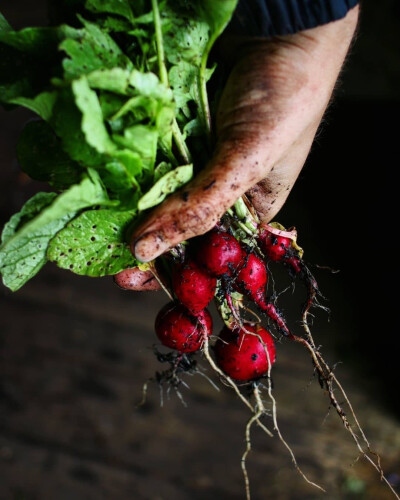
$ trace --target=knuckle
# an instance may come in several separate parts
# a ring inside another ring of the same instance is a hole
[[[186,239],[203,234],[211,229],[215,225],[219,218],[219,214],[217,213],[213,204],[202,201],[204,202],[194,203],[189,206],[184,208],[178,215],[177,219],[172,223],[176,232],[182,239]]]

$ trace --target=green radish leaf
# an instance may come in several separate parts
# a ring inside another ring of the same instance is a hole
[[[13,243],[19,239],[40,230],[45,225],[65,216],[66,214],[75,213],[84,208],[94,205],[108,205],[109,201],[98,174],[94,171],[90,171],[88,176],[80,182],[58,196],[53,203],[36,217],[30,221],[19,230],[14,237],[7,241],[7,244]]]
[[[130,71],[122,68],[114,68],[110,69],[102,69],[91,72],[87,76],[87,80],[91,88],[105,90],[122,95],[126,95],[129,87]]]
[[[199,67],[201,63],[202,55],[206,48],[209,36],[209,26],[201,16],[198,11],[197,4],[202,2],[193,2],[185,4],[182,2],[169,3],[165,10],[165,14],[163,18],[163,28],[165,55],[168,61],[172,64],[177,64],[183,60]]]
[[[18,31],[0,30],[0,101],[7,102],[11,100],[24,98],[33,99],[39,94],[47,93],[52,76],[60,70],[61,58],[58,49],[59,42],[64,39],[67,34],[71,34],[75,31],[67,26],[63,26],[59,28],[28,28]],[[24,101],[16,104],[25,105]]]
[[[239,0],[223,0],[219,1],[211,0],[202,0],[195,4],[201,12],[201,15],[210,27],[210,40],[212,45],[216,39],[223,31],[230,20]]]
[[[193,164],[178,167],[167,173],[157,181],[149,191],[139,200],[138,205],[139,210],[142,211],[159,204],[166,198],[166,196],[174,192],[189,181],[190,181],[193,176]]]
[[[110,190],[112,197],[119,200],[120,208],[129,209],[136,209],[138,199],[141,195],[141,189],[136,177],[140,177],[143,167],[141,158],[138,154],[128,150],[123,150],[117,152],[111,160],[105,164],[104,168],[100,169],[99,173],[105,186]]]
[[[169,78],[170,84],[174,92],[175,101],[178,108],[184,108],[190,100],[196,100],[198,97],[197,82],[198,70],[195,66],[185,61],[181,61],[172,67],[169,73]]]
[[[197,117],[192,120],[186,123],[186,124],[183,129],[184,133],[188,136],[201,136],[204,132],[203,125],[199,117]]]
[[[3,32],[7,32],[12,31],[12,28],[1,12],[0,13],[0,33]]]
[[[135,2],[132,7],[135,12],[135,24],[140,25],[153,24],[154,20],[152,11],[148,12],[147,13],[148,7],[148,6],[147,2],[140,1],[142,2]]]
[[[11,234],[11,229],[15,222],[10,222],[3,243],[0,248],[0,272],[3,278],[3,283],[13,291],[17,290],[38,272],[46,262],[46,252],[50,241],[81,209],[98,204],[109,204],[108,199],[97,175],[93,171],[90,177],[85,178],[80,184],[75,185],[57,197],[51,204],[44,207],[37,202],[38,213],[18,229],[15,234]],[[35,204],[30,209],[30,213],[35,213]],[[20,219],[22,222],[23,214]]]
[[[207,68],[208,54],[217,36],[222,32],[236,5],[237,0],[188,2],[184,0],[61,0],[52,9],[53,18],[65,23],[59,27],[13,30],[0,14],[0,102],[27,107],[45,121],[30,122],[22,132],[18,147],[18,158],[25,172],[36,179],[49,182],[55,189],[68,189],[59,195],[44,193],[33,198],[4,228],[0,256],[0,270],[6,285],[15,291],[39,270],[48,257],[76,273],[97,276],[114,273],[137,264],[125,241],[126,231],[137,213],[155,206],[193,177],[192,165],[175,166],[191,153],[199,164],[207,160],[207,144],[202,140],[210,133],[206,84],[213,71]],[[90,18],[90,22],[80,16],[84,11]],[[67,26],[68,21],[81,28]]]
[[[102,276],[115,274],[124,269],[137,266],[137,261],[133,256],[126,241],[126,231],[132,221],[135,211],[120,212],[109,210],[89,210],[84,212],[72,221],[51,241],[48,252],[48,258],[62,268],[71,270],[77,274],[92,276]]]
[[[5,31],[0,31],[0,42],[32,56],[48,57],[57,53],[57,45],[65,36],[69,32],[67,27],[54,28],[42,27],[31,27],[16,31],[11,30]]]
[[[223,0],[216,2],[209,0],[200,0],[196,2],[170,2],[163,10],[162,22],[163,44],[166,58],[170,66],[168,75],[177,106],[177,121],[184,128],[188,121],[198,118],[202,128],[202,133],[197,129],[193,135],[209,135],[210,123],[210,115],[207,97],[206,84],[213,71],[207,68],[208,55],[216,39],[222,32],[231,17],[236,6],[238,0]],[[192,100],[195,104],[195,108],[188,106]]]
[[[175,115],[174,110],[168,107],[164,107],[159,110],[157,115],[156,122],[156,126],[158,131],[159,137],[159,141],[160,145],[164,152],[168,155],[169,152],[171,152],[172,142],[172,127]]]
[[[4,245],[17,231],[21,226],[31,220],[47,206],[57,197],[56,193],[39,192],[27,201],[20,211],[14,214],[4,226],[1,236],[1,244]]]
[[[110,121],[115,114],[120,110],[124,103],[124,97],[110,92],[100,92],[99,99],[100,104],[102,111],[103,116],[106,121],[111,125]]]
[[[104,156],[100,153],[86,141],[86,137],[81,128],[83,120],[83,116],[81,112],[77,107],[75,103],[74,96],[70,90],[64,89],[59,95],[54,107],[53,118],[51,123],[57,135],[61,140],[63,149],[69,156],[83,167],[97,167],[104,164]]]
[[[154,183],[155,183],[166,174],[172,170],[173,166],[169,163],[165,162],[161,162],[155,169],[154,174]]]
[[[85,4],[86,9],[96,13],[99,12],[103,13],[116,14],[124,17],[130,21],[133,21],[133,14],[128,0],[87,0]]]
[[[158,133],[154,128],[142,125],[136,125],[124,130],[124,135],[122,136],[114,134],[112,138],[119,145],[139,154],[142,160],[144,169],[153,171],[155,161],[156,157]]]
[[[152,73],[142,73],[136,70],[133,70],[130,75],[130,84],[136,89],[139,94],[144,96],[151,97],[161,102],[166,103],[171,103],[173,98],[172,91],[166,85],[162,83],[156,75]]]
[[[142,159],[139,154],[136,153],[126,149],[115,152],[113,160],[117,161],[122,164],[128,173],[129,177],[133,179],[141,174],[143,167],[142,163]],[[137,184],[134,180],[133,184]]]
[[[21,211],[13,215],[9,221],[5,226],[2,233],[2,244],[0,247],[0,273],[3,278],[3,284],[13,291],[17,290],[22,286],[41,269],[46,262],[45,254],[49,239],[51,238],[60,227],[59,223],[51,223],[42,227],[40,233],[32,234],[30,238],[21,240],[15,245],[8,245],[8,242],[12,241],[17,233],[19,228],[33,219],[53,201],[56,196],[54,193],[38,193],[25,204]]]
[[[87,21],[79,17],[84,26],[81,30],[77,30],[74,38],[68,38],[59,45],[60,49],[66,52],[69,57],[64,59],[63,64],[65,76],[66,79],[76,79],[93,71],[108,68],[119,67],[132,69],[132,64],[129,59],[109,35],[95,24]]]
[[[97,23],[101,28],[103,30],[107,32],[111,32],[118,33],[118,32],[129,33],[132,27],[132,23],[126,19],[120,17],[120,18],[109,16],[98,20]]]
[[[75,97],[76,104],[82,113],[82,120],[81,127],[86,139],[87,143],[95,149],[99,153],[107,153],[112,154],[116,148],[114,144],[111,140],[105,127],[101,107],[96,92],[90,89],[87,79],[83,77],[72,82],[72,90]]]
[[[55,102],[57,98],[57,94],[54,90],[53,92],[43,92],[35,97],[34,98],[18,97],[13,98],[8,101],[9,103],[22,106],[34,112],[40,116],[43,120],[48,121],[50,120]]]
[[[34,121],[27,124],[20,135],[17,147],[17,154],[18,160],[24,172],[32,178],[36,180],[48,182],[57,189],[63,189],[71,185],[79,182],[84,171],[80,165],[75,162],[62,150],[60,141],[56,136],[51,128],[46,122],[40,121]]]

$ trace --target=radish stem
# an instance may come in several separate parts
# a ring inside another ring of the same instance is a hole
[[[155,34],[156,40],[158,60],[160,81],[168,87],[170,87],[168,78],[168,74],[166,66],[163,41],[161,19],[158,4],[158,0],[152,0],[152,7],[154,19]],[[191,155],[175,118],[174,119],[172,125],[172,133],[176,145],[182,158],[185,163],[192,163]]]

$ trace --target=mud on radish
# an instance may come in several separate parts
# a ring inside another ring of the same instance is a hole
[[[269,435],[278,435],[302,475],[292,451],[279,430],[277,410],[271,384],[272,365],[279,362],[279,341],[300,343],[311,357],[312,367],[359,452],[384,478],[378,457],[374,455],[338,379],[315,345],[308,322],[310,308],[324,307],[320,290],[297,245],[295,231],[287,231],[278,224],[261,224],[246,197],[239,199],[210,233],[182,244],[148,265],[140,266],[130,249],[127,236],[131,227],[144,212],[161,204],[166,197],[186,185],[210,159],[215,139],[211,126],[216,112],[209,104],[221,92],[224,78],[214,84],[216,94],[209,97],[207,83],[215,71],[207,59],[214,44],[229,22],[236,7],[237,0],[185,2],[180,0],[152,1],[93,0],[71,3],[66,11],[60,2],[53,2],[54,18],[59,18],[61,26],[32,27],[16,32],[0,14],[0,43],[4,70],[0,76],[0,101],[9,107],[21,105],[38,115],[27,123],[20,136],[16,153],[22,170],[33,179],[48,183],[51,190],[36,194],[4,225],[0,247],[0,272],[5,286],[15,292],[37,274],[47,261],[77,274],[95,277],[115,275],[115,282],[122,288],[148,290],[165,289],[171,301],[158,313],[155,329],[162,351],[156,346],[153,351],[164,368],[150,380],[182,395],[186,375],[198,375],[227,384],[251,413],[245,431],[246,446],[241,460],[247,499],[251,495],[245,460],[251,449],[250,432],[255,423]],[[297,323],[288,325],[271,286],[270,262],[284,266],[293,282],[304,284],[305,298]],[[213,334],[208,307],[213,299],[223,321],[222,332]],[[272,414],[267,416],[263,402],[266,396],[271,400]]]
[[[155,347],[158,360],[168,364],[168,368],[158,373],[145,384],[144,396],[151,381],[174,389],[183,403],[182,388],[186,374],[204,376],[215,386],[214,382],[201,366],[205,362],[223,384],[234,390],[239,399],[251,412],[245,431],[246,446],[241,461],[247,499],[252,498],[246,463],[247,456],[251,449],[251,427],[256,422],[269,436],[276,435],[288,451],[294,465],[304,480],[320,490],[324,489],[303,473],[291,448],[281,433],[278,422],[278,410],[273,392],[271,375],[274,363],[279,361],[279,344],[283,341],[300,343],[310,355],[314,372],[346,429],[353,439],[360,455],[374,467],[396,498],[399,498],[383,474],[379,456],[372,450],[341,384],[315,344],[308,321],[310,308],[326,308],[315,278],[303,258],[303,251],[297,243],[297,234],[294,229],[288,230],[278,223],[260,224],[246,197],[238,201],[241,210],[230,209],[211,232],[178,246],[152,263],[143,266],[143,272],[154,278],[169,296],[170,302],[164,306],[157,316],[155,323],[156,334],[163,347],[174,349],[165,356]],[[271,274],[271,262],[283,265],[292,281],[303,285],[304,301],[299,306],[299,323],[288,325],[274,292],[268,294],[268,282],[275,280]],[[224,326],[215,336],[212,331],[212,320],[208,309],[213,300]],[[269,398],[272,408],[268,415],[263,400]],[[346,410],[336,397],[337,392],[345,402]]]

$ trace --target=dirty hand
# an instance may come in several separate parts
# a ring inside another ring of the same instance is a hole
[[[262,221],[267,222],[274,218],[284,203],[305,161],[347,53],[357,24],[358,7],[354,7],[343,19],[290,35],[271,38],[259,38],[242,41],[240,55],[230,75],[219,104],[216,123],[217,144],[213,158],[199,175],[181,191],[176,193],[151,212],[141,225],[136,228],[132,237],[131,248],[138,260],[145,262],[152,260],[184,240],[202,234],[211,229],[228,208],[244,193],[250,198]],[[131,288],[142,289],[140,285]]]

